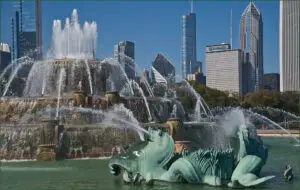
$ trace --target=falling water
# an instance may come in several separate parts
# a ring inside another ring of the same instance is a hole
[[[124,127],[128,127],[137,131],[140,136],[141,140],[144,140],[144,137],[140,132],[147,134],[149,132],[143,128],[139,125],[139,123],[133,115],[131,111],[121,105],[115,105],[115,107],[107,112],[105,112],[101,110],[97,110],[89,108],[77,107],[73,107],[73,108],[61,106],[59,109],[61,111],[67,110],[68,111],[83,113],[87,113],[99,115],[104,116],[104,120],[100,122],[97,122],[97,124],[106,124],[111,125],[115,123],[119,126]],[[125,118],[123,117],[125,116],[120,115],[120,111],[121,113],[122,111],[126,111],[122,113],[124,113],[129,117]],[[52,109],[48,110],[46,111],[52,111],[50,110]]]
[[[85,60],[86,72],[87,70],[88,77],[90,88],[90,94],[93,94],[93,92],[92,79],[89,65],[87,60]]]
[[[30,60],[26,60],[23,62],[19,63],[15,69],[10,76],[10,77],[6,85],[2,96],[5,96],[13,80],[17,74],[20,69],[25,65],[32,63],[32,61]]]
[[[197,117],[201,117],[201,111],[200,109],[202,108],[206,116],[213,116],[209,108],[202,97],[198,94],[192,86],[185,80],[182,80],[186,83],[187,87],[193,94],[197,99],[197,100],[195,111],[195,115],[198,114]],[[204,103],[206,105],[206,109],[204,105]],[[199,105],[198,107],[197,105],[198,103]]]
[[[296,120],[300,120],[300,116],[298,116],[294,114],[281,109],[269,107],[256,107],[252,109],[264,110],[268,110],[268,109],[273,111],[283,113],[295,119]]]
[[[22,57],[18,59],[15,60],[5,68],[4,69],[1,74],[0,77],[1,80],[7,72],[12,68],[20,61],[23,61],[20,63],[24,62],[25,59],[25,61],[32,60],[27,56],[23,56],[25,57]]]
[[[250,110],[243,109],[243,111],[250,114],[250,116],[254,116],[267,122],[268,122],[273,125],[282,130],[289,135],[290,135],[291,139],[292,137],[299,145],[300,141],[297,138],[293,137],[290,132],[275,122],[268,118],[264,116],[254,112]]]
[[[108,64],[110,65],[112,70],[109,77],[108,82],[108,83],[116,88],[115,86],[122,87],[122,89],[116,89],[120,91],[124,90],[124,88],[128,88],[125,90],[129,90],[130,95],[133,96],[134,94],[132,87],[130,84],[130,81],[126,73],[120,64],[113,58],[106,58],[100,64],[98,69],[101,71],[102,68],[101,65]],[[114,87],[110,87],[112,88]],[[109,89],[111,90],[113,89]]]
[[[148,84],[148,80],[142,77],[141,81],[145,86],[148,92],[150,97],[154,97],[154,94],[152,89],[151,88],[149,82]]]
[[[65,68],[61,67],[63,68],[60,68],[60,73],[58,83],[58,87],[57,102],[56,117],[57,119],[59,115],[59,110],[61,95],[61,90],[63,85],[63,81],[64,81],[66,75]]]
[[[138,84],[139,83],[134,82],[136,81],[131,80],[131,84],[138,90],[140,94],[143,98],[147,109],[148,117],[148,121],[152,121],[152,118],[148,103],[148,102],[145,96],[143,91]]]

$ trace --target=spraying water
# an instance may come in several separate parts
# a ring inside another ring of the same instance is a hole
[[[88,77],[90,88],[90,94],[93,94],[92,79],[89,64],[88,66],[88,62],[89,61],[85,60],[85,64],[87,73],[88,73]]]
[[[94,22],[90,23],[86,22],[84,23],[83,30],[80,26],[78,18],[77,10],[74,8],[72,15],[71,23],[68,17],[65,23],[64,29],[62,26],[61,20],[53,20],[52,53],[51,57],[58,58],[66,58],[64,57],[73,58],[93,58],[96,50],[97,30],[97,24]]]
[[[250,113],[251,116],[254,116],[268,122],[269,123],[284,131],[286,133],[290,135],[292,139],[296,141],[299,145],[300,141],[297,138],[293,137],[290,132],[275,122],[268,118],[264,116],[257,113],[253,112],[250,110],[244,110],[246,109],[242,110],[247,113]]]
[[[202,109],[203,110],[205,115],[208,116],[213,116],[210,110],[205,102],[206,101],[202,101],[203,99],[195,90],[186,80],[182,80],[186,83],[187,87],[197,99],[197,101],[195,109],[195,114],[196,116],[201,118],[201,107]],[[205,109],[203,102],[205,103],[206,107]]]
[[[61,111],[69,111],[83,113],[87,113],[99,115],[105,118],[104,119],[96,124],[106,124],[111,125],[115,123],[119,126],[125,127],[129,127],[137,131],[140,136],[141,140],[144,140],[144,136],[141,134],[144,133],[148,134],[148,131],[147,131],[141,127],[140,127],[139,123],[135,118],[130,110],[121,105],[116,105],[113,109],[107,112],[105,112],[101,110],[97,110],[89,108],[77,107],[73,107],[73,108],[61,106],[59,109]],[[126,118],[125,118],[120,115],[120,111],[121,112],[125,110]],[[52,110],[48,110],[46,111],[50,111]]]
[[[60,73],[58,83],[57,87],[58,86],[57,102],[56,118],[60,117],[59,116],[59,110],[61,95],[61,91],[63,86],[63,82],[65,78],[66,75],[65,68],[60,68]]]
[[[17,66],[10,76],[10,77],[6,85],[2,96],[5,96],[13,80],[17,74],[20,69],[25,65],[27,65],[33,62],[30,61],[32,60],[28,60],[23,62],[22,62],[19,64]]]

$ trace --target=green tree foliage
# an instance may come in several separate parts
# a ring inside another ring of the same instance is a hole
[[[286,111],[296,114],[300,114],[299,109],[300,104],[299,100],[300,94],[297,92],[285,92],[281,93],[277,91],[265,90],[260,90],[255,92],[246,94],[244,98],[243,105],[245,107],[258,107],[256,106],[263,107],[271,107],[285,110]]]
[[[189,82],[193,87],[204,99],[208,105],[208,106],[212,108],[218,106],[241,106],[246,108],[261,107],[271,107],[281,109],[295,114],[300,115],[300,96],[299,92],[284,92],[282,93],[277,91],[267,90],[261,90],[251,93],[246,94],[244,97],[240,97],[240,95],[236,93],[232,93],[224,91],[220,91],[215,89],[212,89],[203,85],[196,81]],[[179,96],[182,103],[185,109],[190,110],[194,109],[196,102],[196,98],[190,93],[180,85],[181,87],[177,89],[177,95]],[[267,113],[275,117],[282,117],[275,113]]]
[[[197,92],[202,96],[209,107],[224,106],[239,106],[240,104],[240,100],[239,102],[240,96],[236,93],[225,92],[210,88],[196,81],[191,81],[190,83]],[[190,93],[187,93],[187,90],[185,90],[184,93],[178,93],[179,97],[181,97],[180,100],[185,108],[192,109],[194,108],[196,101],[195,97]],[[179,96],[182,95],[184,96]]]

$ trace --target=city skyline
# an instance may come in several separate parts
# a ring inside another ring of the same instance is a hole
[[[43,9],[43,30],[44,52],[51,42],[52,23],[54,19],[64,19],[73,8],[77,8],[80,15],[80,22],[82,25],[85,20],[89,21],[96,21],[98,25],[98,31],[97,58],[113,57],[113,46],[120,41],[125,40],[133,41],[136,45],[136,63],[142,67],[149,68],[153,59],[158,52],[164,53],[176,67],[176,71],[181,71],[181,21],[182,15],[187,14],[190,9],[190,1],[178,2],[107,2],[103,2],[92,2],[84,6],[79,2],[58,3],[43,2],[42,7],[46,6],[51,9],[55,7],[58,11],[52,12]],[[205,71],[205,46],[209,44],[216,44],[230,41],[230,10],[232,7],[233,13],[233,48],[239,47],[238,36],[238,26],[241,15],[248,3],[248,2],[217,2],[219,6],[215,6],[216,3],[206,2],[194,2],[194,12],[196,12],[197,26],[197,58],[204,63],[203,71]],[[279,72],[279,49],[278,45],[279,15],[279,1],[277,2],[257,2],[256,4],[264,15],[264,25],[266,25],[264,33],[269,33],[264,42],[265,42],[264,52],[265,72]],[[9,2],[2,2],[2,26],[9,21],[11,10],[6,10],[11,6]],[[1,27],[2,33],[1,41],[11,44],[11,28]],[[125,8],[134,8],[135,13],[131,13]],[[95,12],[94,6],[104,11]],[[149,10],[141,11],[142,7],[149,7]],[[156,19],[160,19],[159,23],[155,23]],[[165,10],[165,13],[161,13],[160,10]],[[183,73],[177,72],[178,76]],[[140,18],[134,17],[138,14]],[[126,19],[126,23],[121,21]],[[103,10],[108,8],[110,11]],[[116,20],[120,22],[115,24]],[[154,15],[152,11],[156,11]],[[208,15],[216,15],[211,17]]]

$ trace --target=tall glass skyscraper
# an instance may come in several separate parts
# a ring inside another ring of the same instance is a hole
[[[280,3],[280,91],[300,91],[300,0],[281,0]]]
[[[193,73],[192,68],[197,64],[196,45],[196,14],[191,11],[192,12],[182,17],[182,72],[183,78],[187,78],[187,74]]]
[[[264,85],[263,84],[263,72],[264,74],[263,67],[263,27],[262,16],[260,12],[253,2],[250,2],[245,10],[242,15],[240,23],[240,48],[243,54],[243,95],[249,92],[253,92],[260,89],[263,89]]]

